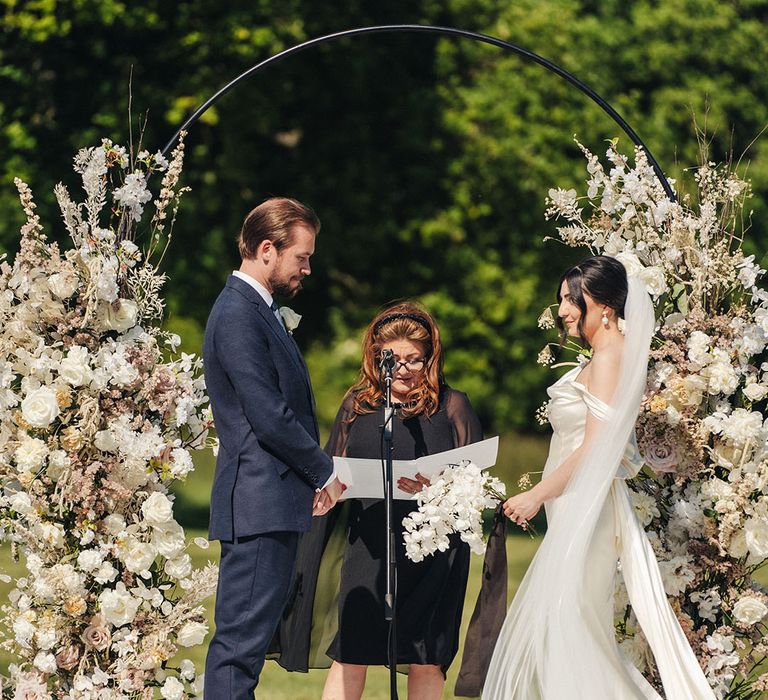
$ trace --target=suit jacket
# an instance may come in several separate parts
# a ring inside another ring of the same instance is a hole
[[[230,541],[239,537],[275,531],[306,531],[310,528],[313,497],[316,489],[323,486],[332,473],[332,461],[318,445],[319,436],[309,375],[298,348],[260,295],[243,280],[231,275],[211,311],[206,328],[203,346],[205,377],[220,444],[211,498],[209,538]]]

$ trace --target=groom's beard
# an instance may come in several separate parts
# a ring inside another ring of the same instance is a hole
[[[290,279],[286,280],[282,279],[271,279],[270,284],[272,288],[273,295],[289,299],[294,297],[302,288],[301,280]]]

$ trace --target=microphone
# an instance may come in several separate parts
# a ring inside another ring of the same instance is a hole
[[[395,363],[393,350],[389,349],[383,349],[380,356],[379,364],[379,368],[382,375],[385,378],[391,379],[394,372]]]

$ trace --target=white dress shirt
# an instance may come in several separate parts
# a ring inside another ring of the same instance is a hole
[[[234,270],[232,274],[246,283],[254,289],[262,298],[266,303],[268,307],[272,306],[274,300],[272,294],[257,280],[251,276],[239,270]],[[326,482],[323,487],[324,488],[336,478],[336,468],[334,463],[332,473],[330,477]],[[277,310],[275,314],[282,327],[285,328],[282,318]],[[317,489],[319,492],[321,489]]]

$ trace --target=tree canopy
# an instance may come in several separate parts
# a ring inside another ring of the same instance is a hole
[[[599,153],[607,140],[621,135],[617,126],[585,96],[541,67],[487,45],[423,35],[401,34],[360,37],[327,44],[290,58],[245,82],[216,105],[189,133],[185,183],[193,188],[183,203],[167,259],[168,326],[181,330],[194,350],[209,309],[230,270],[238,265],[235,237],[246,211],[269,195],[287,194],[313,205],[323,221],[311,280],[291,305],[305,317],[296,337],[308,353],[323,419],[328,422],[358,366],[360,332],[379,306],[404,297],[418,297],[436,314],[445,338],[448,381],[471,395],[489,431],[531,426],[549,376],[534,360],[548,336],[536,328],[536,317],[553,299],[557,280],[574,253],[544,238],[555,226],[543,218],[545,193],[553,186],[584,188],[584,162],[573,137]],[[765,203],[768,193],[766,141],[757,137],[768,122],[768,0],[681,0],[622,2],[615,0],[520,0],[514,3],[479,0],[349,2],[343,12],[332,4],[292,0],[226,1],[2,0],[0,59],[0,248],[14,252],[22,217],[11,179],[19,175],[33,187],[48,234],[64,237],[51,189],[58,180],[75,185],[70,159],[79,148],[108,137],[127,145],[131,115],[134,139],[152,151],[162,147],[188,114],[224,83],[264,58],[306,39],[351,27],[392,23],[428,23],[485,32],[533,50],[569,70],[608,100],[635,128],[668,174],[679,180],[701,157],[694,121],[706,132],[710,159],[738,158],[754,185],[753,220],[747,249],[761,257],[766,249]]]

